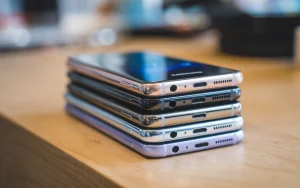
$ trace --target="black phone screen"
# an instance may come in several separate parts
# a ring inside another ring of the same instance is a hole
[[[85,65],[107,71],[124,77],[136,79],[142,82],[160,82],[162,81],[173,80],[195,78],[201,77],[212,76],[223,74],[227,74],[232,73],[237,71],[225,68],[184,60],[167,57],[156,53],[144,52],[138,52],[134,53],[121,54],[117,53],[110,53],[95,55],[82,55],[71,58],[75,61]]]

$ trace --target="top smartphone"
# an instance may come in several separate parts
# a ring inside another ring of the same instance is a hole
[[[69,68],[74,71],[100,80],[105,82],[145,96],[153,97],[193,92],[219,88],[237,86],[243,81],[243,76],[241,72],[234,70],[202,63],[168,57],[162,55],[157,53],[149,52],[134,52],[130,53],[123,53],[86,54],[74,56],[69,58],[68,63]]]

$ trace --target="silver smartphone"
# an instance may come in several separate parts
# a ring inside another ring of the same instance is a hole
[[[112,101],[107,98],[102,97],[79,87],[74,87],[70,93],[66,94],[66,99],[69,103],[74,104],[81,105],[85,105],[85,101],[95,105],[113,113],[141,126],[152,128],[164,127],[177,125],[191,123],[216,119],[225,118],[236,116],[241,112],[242,106],[240,102],[234,102],[229,104],[225,104],[215,105],[214,106],[189,109],[173,112],[162,113],[154,114],[144,114],[140,111],[130,109],[120,104],[116,101]]]
[[[160,54],[151,52],[134,52],[130,53],[123,53],[86,54],[70,57],[68,63],[69,68],[74,71],[94,78],[102,81],[145,96],[155,97],[169,95],[174,95],[184,93],[188,93],[212,89],[236,86],[240,84],[243,80],[243,74],[239,71],[230,69],[206,64],[199,62],[194,62],[187,60],[178,59],[164,56]]]
[[[192,152],[214,148],[236,144],[242,141],[244,135],[242,130],[216,135],[195,138],[178,141],[163,143],[153,144],[155,143],[146,143],[139,141],[128,135],[103,122],[81,110],[71,105],[67,105],[66,109],[68,113],[69,113],[84,122],[90,125],[116,140],[132,149],[146,157],[157,158],[165,157],[175,155]]]
[[[127,133],[131,135],[137,139],[142,141],[151,143],[156,142],[156,143],[161,142],[171,141],[178,140],[195,137],[220,133],[225,132],[235,131],[241,129],[243,124],[243,117],[239,116],[212,121],[202,122],[198,122],[181,126],[174,126],[165,128],[157,129],[150,129],[137,126],[120,118],[115,115],[95,106],[80,100],[72,100],[71,104],[77,108],[105,122],[114,127]]]

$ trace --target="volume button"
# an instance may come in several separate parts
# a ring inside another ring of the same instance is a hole
[[[122,85],[123,85],[130,88],[132,87],[131,83],[126,82],[122,81],[118,82]]]
[[[134,101],[132,99],[126,96],[121,96],[122,98],[132,103]]]
[[[131,134],[133,134],[133,131],[129,128],[125,128],[126,130],[127,131]]]
[[[124,137],[120,137],[124,140],[124,144],[128,145],[129,147],[134,148],[133,143],[125,138]]]
[[[130,118],[131,119],[132,119],[132,115],[129,114],[123,111],[121,111],[122,114]]]

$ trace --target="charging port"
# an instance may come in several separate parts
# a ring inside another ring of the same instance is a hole
[[[197,129],[193,130],[193,134],[194,133],[206,132],[207,130],[207,128],[199,128],[201,129]]]
[[[208,142],[204,142],[204,143],[195,144],[195,146],[196,148],[208,146],[210,144]]]
[[[206,114],[204,113],[202,114],[196,114],[191,117],[195,118],[205,118],[206,116]]]
[[[207,86],[207,83],[205,82],[200,82],[198,83],[194,83],[194,87],[202,87]]]
[[[198,98],[192,99],[192,103],[194,104],[197,103],[201,103],[205,102],[206,99],[204,97],[200,97]]]

